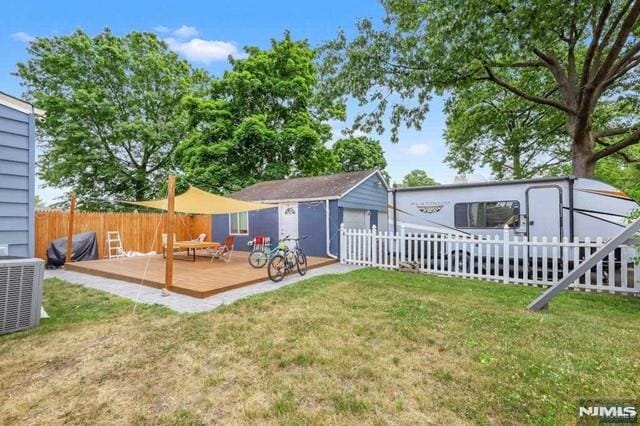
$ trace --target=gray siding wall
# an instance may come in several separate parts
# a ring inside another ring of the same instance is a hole
[[[35,120],[34,116],[0,105],[0,244],[9,244],[9,254],[15,256],[34,256],[34,214],[35,180]]]
[[[388,202],[388,194],[385,186],[378,174],[374,174],[351,191],[339,200],[339,207],[371,210],[386,211]]]
[[[270,236],[273,248],[278,241],[278,207],[273,208],[249,212],[248,223],[249,221],[249,233],[245,236],[238,235],[235,239],[234,250],[243,251],[249,251],[250,247],[246,244],[257,235]],[[222,214],[220,215],[213,215],[212,219],[213,233],[213,241],[222,242],[229,234],[229,214]]]
[[[298,212],[298,226],[299,238],[307,234],[308,238],[300,241],[300,245],[303,251],[309,256],[315,256],[322,257],[326,256],[326,207],[324,201],[316,201],[314,202],[303,202],[299,203]]]

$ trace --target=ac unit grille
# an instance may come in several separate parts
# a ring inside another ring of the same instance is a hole
[[[24,329],[39,323],[39,316],[42,285],[42,273],[43,265],[41,261],[34,261],[30,262],[26,261],[7,263],[0,262],[0,334]]]

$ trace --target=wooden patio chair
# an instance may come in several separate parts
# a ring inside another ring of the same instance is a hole
[[[231,257],[234,249],[235,236],[230,235],[225,238],[224,243],[219,248],[212,252],[212,256],[211,261],[212,262],[216,259],[220,259],[227,263],[231,261]]]

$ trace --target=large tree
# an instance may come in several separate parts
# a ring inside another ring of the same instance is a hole
[[[247,58],[231,59],[231,69],[211,84],[208,99],[191,99],[189,103],[191,135],[178,149],[177,157],[188,180],[204,188],[222,192],[237,190],[256,181],[322,174],[330,171],[334,164],[331,153],[325,145],[331,137],[331,128],[326,121],[330,118],[341,118],[345,111],[339,106],[316,97],[317,72],[314,60],[315,52],[306,41],[294,41],[287,32],[282,40],[272,40],[270,48],[265,50],[254,47],[246,47]]]
[[[501,179],[509,178],[520,179],[552,173],[560,167],[570,162],[569,139],[565,132],[563,115],[552,107],[535,105],[490,84],[478,84],[457,91],[448,99],[446,107],[447,121],[444,135],[449,151],[444,161],[461,173],[471,173],[477,167],[488,166],[496,178]]]
[[[402,183],[402,187],[432,186],[439,185],[437,181],[428,175],[424,170],[418,169],[414,169],[407,174],[403,179]]]
[[[37,38],[28,48],[30,57],[27,62],[18,64],[17,75],[21,77],[29,98],[47,114],[38,127],[41,133],[42,151],[38,164],[40,176],[53,187],[66,187],[75,189],[82,207],[97,209],[113,207],[98,201],[108,199],[143,199],[157,195],[171,169],[174,149],[187,133],[187,123],[182,102],[206,76],[202,73],[192,70],[188,63],[180,59],[154,34],[133,32],[119,38],[107,29],[93,37],[79,30],[70,35],[47,38]]]
[[[374,111],[358,117],[354,124],[365,129],[381,129],[389,106],[394,140],[401,123],[419,128],[428,110],[428,102],[432,94],[488,82],[533,104],[548,106],[563,113],[565,129],[571,140],[573,174],[591,177],[599,160],[627,149],[640,141],[640,124],[637,120],[638,66],[640,62],[640,41],[637,37],[640,0],[510,0],[502,1],[470,0],[381,0],[388,14],[379,30],[367,19],[358,23],[359,34],[351,41],[342,32],[337,39],[324,47],[323,65],[328,81],[322,93],[332,96],[352,95],[362,104],[376,104]],[[531,73],[537,79],[548,78],[552,83],[542,91],[533,91],[520,84]],[[620,113],[615,120],[598,120],[601,110],[613,108]]]
[[[378,169],[382,171],[386,168],[387,164],[384,153],[379,141],[363,136],[343,138],[335,142],[332,148],[332,153],[335,157],[336,163],[336,171],[341,172],[359,171],[364,170]]]

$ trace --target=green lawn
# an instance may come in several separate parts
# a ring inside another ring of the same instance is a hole
[[[571,423],[575,420],[576,398],[584,396],[640,396],[640,299],[569,292],[555,299],[546,313],[529,313],[524,308],[541,289],[373,270],[361,270],[349,274],[321,277],[250,298],[206,314],[180,315],[159,307],[135,305],[130,301],[55,280],[45,282],[45,307],[53,318],[31,331],[0,337],[0,423],[93,423],[96,418],[105,423],[199,424],[204,423],[374,424],[395,423]]]

